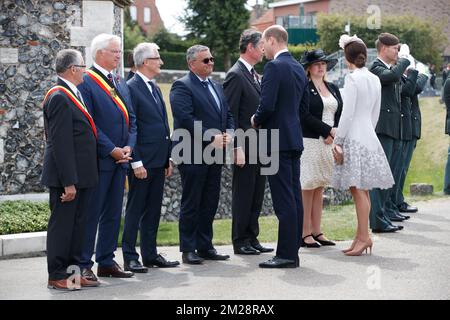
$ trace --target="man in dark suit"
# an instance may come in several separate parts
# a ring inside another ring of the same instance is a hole
[[[189,264],[201,264],[204,259],[213,260],[227,260],[230,256],[218,254],[212,243],[213,233],[212,223],[217,210],[220,191],[221,172],[223,161],[223,150],[232,140],[231,134],[225,131],[234,128],[234,122],[223,92],[223,88],[208,78],[213,70],[214,60],[208,47],[200,45],[194,45],[187,50],[187,61],[190,71],[187,75],[174,82],[170,94],[171,107],[174,119],[174,133],[187,133],[172,150],[172,156],[179,167],[183,187],[179,220],[180,246],[183,262]],[[214,160],[203,155],[209,151],[215,155]],[[183,145],[180,156],[174,151]],[[178,139],[174,136],[174,140]]]
[[[178,265],[179,261],[169,261],[157,253],[156,241],[161,212],[165,178],[171,175],[173,167],[169,159],[171,147],[170,131],[165,104],[159,87],[151,80],[162,72],[160,68],[163,64],[158,51],[159,47],[154,43],[141,43],[134,49],[133,53],[137,68],[136,74],[127,82],[130,92],[133,108],[136,116],[137,130],[137,143],[132,154],[131,170],[128,175],[129,189],[122,243],[125,270],[143,273],[148,271],[147,267],[174,267]],[[140,232],[140,244],[143,266],[139,261],[139,256],[135,249],[138,231]]]
[[[237,145],[234,158],[232,189],[232,239],[235,254],[253,255],[262,252],[270,252],[274,249],[264,247],[258,242],[259,227],[258,220],[263,203],[266,178],[260,173],[261,165],[257,163],[249,163],[249,148],[248,141],[246,145]],[[262,61],[263,55],[263,44],[261,40],[261,33],[251,28],[243,32],[240,39],[240,58],[228,72],[223,85],[225,95],[233,115],[236,129],[253,130],[249,119],[256,111],[259,104],[261,90],[259,77],[254,69],[254,65]],[[258,141],[250,141],[256,144]]]
[[[279,221],[278,240],[277,248],[275,257],[258,265],[263,268],[292,268],[299,267],[298,251],[301,245],[303,218],[303,209],[301,197],[300,176],[300,157],[303,150],[303,142],[300,118],[300,105],[306,106],[308,80],[302,66],[292,57],[287,48],[288,34],[283,27],[275,25],[266,29],[263,34],[264,48],[264,53],[267,59],[271,60],[265,65],[262,84],[260,105],[251,120],[252,126],[267,129],[271,135],[277,129],[279,133],[279,144],[269,144],[268,149],[272,156],[279,157],[279,169],[277,173],[268,177],[269,181],[275,213]]]
[[[83,274],[86,278],[97,279],[91,269],[94,264],[91,260],[94,250],[97,228],[98,226],[98,234],[96,248],[97,275],[101,277],[131,277],[134,273],[125,271],[114,261],[114,253],[117,247],[119,233],[126,173],[132,150],[136,141],[136,124],[127,86],[124,80],[112,72],[117,66],[121,59],[121,42],[119,37],[101,33],[92,40],[91,49],[94,60],[93,67],[87,71],[83,82],[79,88],[97,127],[98,135],[99,183],[95,190],[89,208],[82,258]]]
[[[49,90],[44,101],[44,122],[46,138],[46,145],[41,183],[49,188],[51,214],[48,225],[47,236],[47,257],[49,278],[48,283],[49,288],[68,290],[76,290],[83,286],[98,286],[99,282],[80,277],[80,272],[72,277],[70,267],[74,272],[79,266],[87,211],[92,192],[98,181],[96,128],[92,119],[84,104],[76,86],[83,82],[84,62],[80,52],[70,49],[59,51],[56,57],[56,71],[59,77],[56,86]],[[75,283],[71,282],[74,276]]]
[[[406,57],[399,58],[399,41],[397,37],[388,33],[381,33],[376,42],[378,57],[371,66],[370,71],[379,77],[382,87],[382,95],[380,116],[376,128],[376,132],[390,165],[394,178],[401,165],[402,145],[401,94],[401,79],[402,75],[410,63]],[[395,232],[404,228],[401,226],[394,226],[391,221],[402,221],[406,218],[399,213],[398,209],[391,200],[391,194],[393,193],[394,187],[386,190],[374,189],[370,191],[371,206],[370,217],[370,226],[373,232]]]

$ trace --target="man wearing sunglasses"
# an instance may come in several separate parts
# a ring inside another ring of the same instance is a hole
[[[226,129],[234,129],[234,121],[221,87],[209,78],[213,70],[214,60],[208,47],[200,45],[194,45],[187,50],[187,61],[190,72],[185,76],[174,82],[170,94],[170,99],[174,122],[174,130],[181,129],[189,132],[188,143],[190,150],[182,150],[192,155],[178,164],[183,187],[179,220],[180,246],[183,262],[189,264],[201,264],[204,259],[211,260],[227,260],[230,256],[218,254],[212,245],[213,231],[212,225],[217,209],[219,200],[222,162],[214,160],[212,164],[203,157],[203,150],[214,148],[218,154],[231,142],[232,138]],[[208,129],[215,129],[216,133],[208,140],[202,136]],[[201,130],[198,137],[197,127]],[[183,145],[187,143],[183,139]]]

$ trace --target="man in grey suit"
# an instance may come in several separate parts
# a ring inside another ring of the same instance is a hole
[[[394,35],[387,33],[381,33],[376,42],[378,57],[371,66],[370,71],[379,77],[382,87],[381,109],[378,123],[376,128],[376,132],[388,159],[394,177],[396,176],[395,172],[397,168],[401,168],[402,135],[401,93],[401,79],[402,75],[410,63],[407,58],[399,58],[399,39]],[[370,226],[373,232],[395,232],[404,228],[403,227],[393,225],[391,221],[403,221],[402,215],[398,212],[398,208],[391,205],[391,193],[395,189],[391,188],[386,190],[374,189],[370,191],[371,206],[370,217]]]
[[[266,178],[260,172],[260,163],[249,163],[250,154],[248,141],[242,145],[237,145],[235,151],[235,164],[233,168],[232,193],[232,239],[235,254],[254,255],[264,252],[272,252],[273,248],[265,248],[258,241],[259,228],[258,221],[263,202]],[[240,52],[240,57],[227,74],[223,86],[226,97],[235,121],[235,128],[245,130],[251,129],[250,118],[256,111],[259,104],[261,91],[259,76],[254,69],[254,65],[262,61],[264,51],[261,39],[262,33],[249,28],[242,33],[239,44]],[[256,143],[255,140],[249,143]]]

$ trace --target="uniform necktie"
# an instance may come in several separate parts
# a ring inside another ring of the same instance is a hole
[[[255,71],[253,67],[251,70],[251,73],[255,81],[259,86],[260,84],[259,77],[257,73]]]
[[[151,93],[154,99],[160,110],[161,111],[163,110],[163,106],[162,101],[161,101],[157,92],[156,86],[152,81],[148,81],[148,83],[152,89],[152,91]]]
[[[117,86],[113,76],[110,72],[107,76],[110,82],[113,84],[114,88],[118,89],[117,88]]]

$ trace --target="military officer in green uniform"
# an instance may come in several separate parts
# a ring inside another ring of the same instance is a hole
[[[379,77],[382,87],[381,109],[379,118],[376,129],[376,132],[388,159],[393,175],[395,166],[401,161],[402,141],[401,100],[401,78],[404,72],[411,62],[405,57],[399,57],[399,39],[394,35],[387,33],[381,33],[375,43],[377,48],[378,56],[372,65],[370,71]],[[402,226],[393,225],[389,218],[388,214],[390,198],[394,188],[391,188],[386,190],[374,189],[370,191],[371,206],[370,219],[370,227],[373,232],[395,232],[402,229]]]

